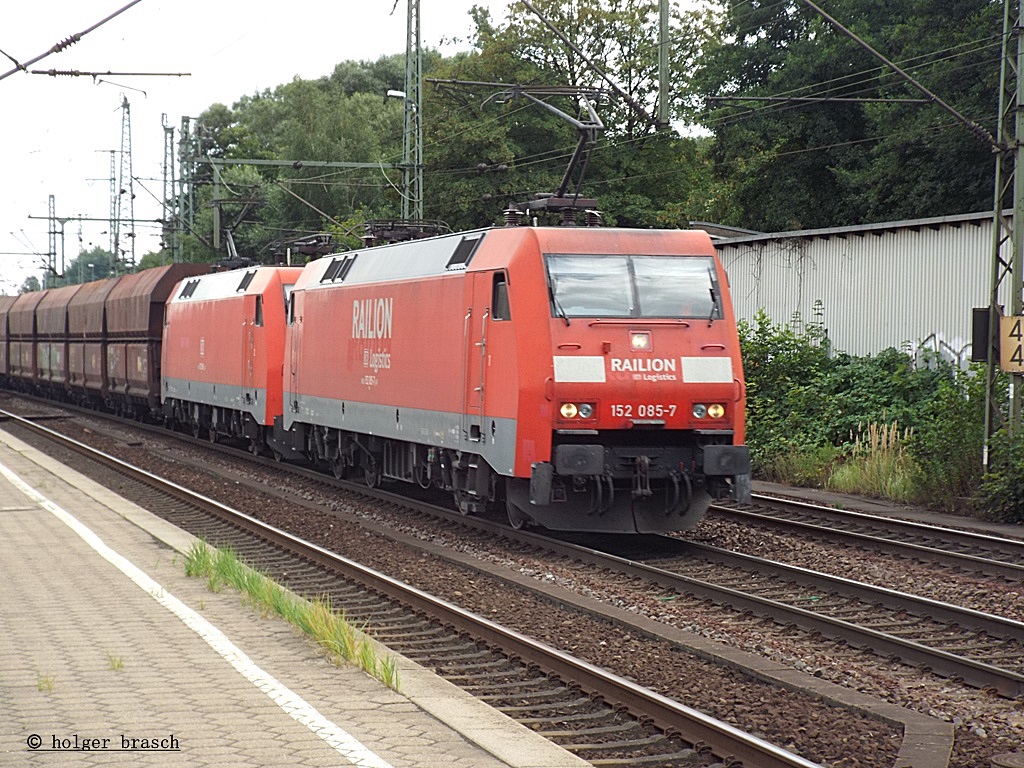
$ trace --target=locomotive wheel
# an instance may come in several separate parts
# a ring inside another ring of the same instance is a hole
[[[216,444],[218,439],[218,434],[215,428],[212,426],[208,428],[207,435],[208,442],[212,444]]]
[[[453,493],[455,507],[459,514],[465,516],[469,516],[473,514],[473,505],[474,497],[462,490],[455,490]]]
[[[192,424],[192,433],[195,439],[199,439],[201,435],[201,427],[197,421]]]
[[[344,475],[345,475],[346,465],[340,456],[330,461],[330,466],[333,476],[337,479],[343,479]]]
[[[519,507],[509,500],[506,500],[506,511],[510,526],[515,530],[520,530],[529,526],[531,522],[531,518],[522,511]]]

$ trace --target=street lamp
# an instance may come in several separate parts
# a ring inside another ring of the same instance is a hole
[[[89,267],[90,271],[90,281],[94,281],[94,266],[96,266],[92,263],[88,263],[87,266]]]

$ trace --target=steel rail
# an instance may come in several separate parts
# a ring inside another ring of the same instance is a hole
[[[925,535],[937,533],[946,534],[968,541],[975,541],[985,545],[1008,546],[1024,555],[1024,539],[1009,538],[973,531],[950,528],[893,517],[874,515],[868,513],[815,504],[805,501],[754,493],[751,498],[761,501],[834,514],[838,517],[873,523],[880,522],[892,523],[892,527],[920,533]]]
[[[435,516],[535,545],[573,559],[584,558],[597,565],[656,583],[663,587],[692,593],[740,611],[749,611],[776,619],[787,616],[796,626],[842,639],[880,654],[898,657],[906,663],[933,670],[942,675],[959,679],[971,686],[992,690],[1009,697],[1024,696],[1024,675],[1000,668],[792,605],[675,573],[594,549],[529,531],[513,531],[503,525],[478,518],[468,518],[451,510],[412,500],[402,495],[328,477],[318,472],[297,467],[289,467],[295,474],[347,488],[359,493],[423,511]],[[961,622],[1003,636],[1024,636],[1024,624],[920,597],[754,557],[687,542],[688,547],[706,549],[714,557],[748,565],[742,567],[761,569],[772,568],[848,595],[866,601],[894,600],[913,613],[950,622]],[[173,433],[175,437],[206,445],[206,441],[192,440],[186,435]],[[249,459],[253,458],[243,451],[237,452]],[[281,468],[268,459],[265,463]],[[162,429],[154,429],[158,433],[167,433]]]
[[[769,522],[774,525],[819,533],[834,538],[842,538],[873,549],[900,554],[911,552],[941,562],[964,567],[970,565],[1017,582],[1024,580],[1024,541],[971,531],[965,531],[854,511],[821,506],[806,502],[754,494],[752,498],[783,509],[790,508],[808,511],[825,518],[897,532],[909,536],[951,541],[958,546],[984,548],[997,553],[1002,552],[1022,562],[1015,562],[950,550],[931,545],[902,540],[889,536],[848,530],[820,521],[795,520],[770,513],[724,505],[712,505],[711,509],[723,514]]]

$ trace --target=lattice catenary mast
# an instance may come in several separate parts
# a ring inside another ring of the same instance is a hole
[[[408,0],[404,114],[402,219],[422,221],[423,217],[422,100],[422,63],[419,0]]]
[[[113,154],[112,153],[111,224],[111,250],[114,261],[113,267],[116,273],[116,264],[123,252],[130,269],[136,265],[135,247],[134,186],[132,164],[130,106],[126,97],[122,96],[122,132],[119,170],[115,183]],[[122,246],[122,224],[126,220],[128,231],[123,235],[131,244],[127,247]]]

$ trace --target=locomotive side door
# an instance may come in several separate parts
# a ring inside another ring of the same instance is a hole
[[[253,345],[253,301],[255,297],[250,295],[243,298],[242,321],[242,371],[239,379],[242,383],[242,403],[240,407],[244,408],[252,403],[253,369],[252,349]]]
[[[486,454],[490,445],[492,449],[496,439],[503,439],[497,433],[496,411],[505,411],[506,421],[511,400],[518,391],[518,375],[514,339],[509,298],[508,275],[504,268],[490,272],[475,273],[467,279],[467,292],[471,294],[465,318],[464,369],[463,393],[464,399],[462,432],[464,440],[482,444],[473,449]]]
[[[461,419],[462,439],[474,443],[483,440],[485,403],[487,394],[485,381],[487,346],[487,333],[490,315],[492,272],[474,272],[466,275],[466,309],[463,332],[463,403]]]
[[[255,403],[256,391],[254,376],[255,354],[255,326],[261,324],[262,296],[249,294],[244,297],[243,326],[243,338],[242,375],[243,389],[242,394],[243,406],[250,406]]]
[[[288,383],[285,389],[292,394],[284,405],[285,413],[298,414],[299,367],[298,360],[300,345],[299,337],[301,320],[297,304],[303,298],[302,293],[293,291],[290,295],[286,309],[288,346],[286,352],[287,357],[285,364],[288,370]],[[284,424],[290,424],[290,419],[286,416],[284,420]]]

